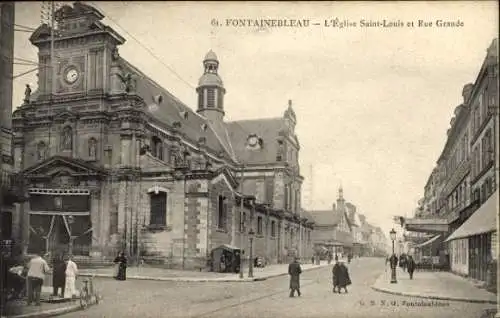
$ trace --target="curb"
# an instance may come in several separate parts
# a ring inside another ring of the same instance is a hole
[[[8,316],[7,318],[35,318],[49,317],[61,315],[78,311],[83,310],[80,305],[72,305],[66,307],[53,309],[49,310],[31,313],[12,316]],[[2,318],[4,317],[3,315]]]
[[[471,303],[495,304],[498,302],[489,300],[477,299],[471,299],[455,297],[436,296],[430,295],[423,295],[415,293],[407,292],[398,292],[389,290],[385,288],[377,287],[373,285],[371,288],[376,291],[395,295],[413,297],[417,298],[430,299],[438,300],[455,301]]]
[[[198,278],[176,277],[162,277],[140,276],[128,276],[127,279],[136,280],[164,281],[185,282],[235,282],[249,282],[264,281],[271,278],[288,275],[287,271],[282,273],[274,274],[267,275],[262,277],[246,278],[229,278],[225,279],[209,278]],[[113,278],[113,276],[108,274],[98,274],[83,273],[78,276],[89,277]],[[323,268],[328,265],[321,265],[316,267],[304,269],[303,272]]]

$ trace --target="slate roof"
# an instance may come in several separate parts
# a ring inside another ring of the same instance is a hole
[[[311,210],[313,211],[309,211],[309,212],[312,216],[316,224],[321,226],[322,225],[337,225],[340,221],[341,214],[337,213],[333,213],[335,212],[331,210]]]
[[[120,62],[124,74],[131,73],[135,75],[136,83],[136,93],[143,99],[147,106],[146,111],[155,118],[168,126],[173,127],[174,122],[179,122],[182,126],[177,129],[195,144],[201,136],[206,138],[205,145],[215,153],[223,153],[225,158],[231,160],[231,156],[229,156],[229,150],[224,147],[223,144],[209,124],[209,121],[204,117],[198,114],[189,107],[183,103],[167,90],[162,87],[124,59],[120,57]],[[155,96],[162,95],[162,102],[158,104],[155,101]],[[203,129],[204,123],[206,126],[205,132]],[[187,113],[187,119],[183,116]]]
[[[309,211],[305,210],[302,210],[301,215],[302,217],[307,219],[308,222],[315,222],[314,218]]]
[[[248,164],[263,164],[276,162],[276,156],[278,152],[278,144],[277,140],[280,136],[279,132],[287,129],[284,118],[268,118],[264,119],[261,119],[234,121],[226,123],[227,128],[231,139],[231,143],[236,156],[239,160]],[[247,139],[250,134],[256,134],[263,142],[261,149],[247,149]]]

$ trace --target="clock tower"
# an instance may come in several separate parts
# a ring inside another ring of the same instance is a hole
[[[126,41],[111,28],[101,23],[104,15],[94,8],[76,1],[72,7],[68,5],[63,6],[55,12],[55,25],[53,29],[46,24],[42,24],[31,36],[30,41],[39,48],[39,59],[40,67],[38,75],[38,89],[40,98],[51,96],[103,94],[109,90],[109,77],[112,55],[117,45],[122,45]]]

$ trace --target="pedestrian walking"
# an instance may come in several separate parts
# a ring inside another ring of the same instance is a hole
[[[315,258],[314,254],[311,258],[312,265],[316,264],[315,263]]]
[[[75,262],[73,261],[71,256],[68,256],[66,260],[65,281],[65,294],[72,298],[76,297],[76,280],[78,273],[78,268]]]
[[[289,276],[290,274],[290,293],[289,297],[294,297],[295,291],[297,291],[299,297],[301,296],[300,285],[300,275],[302,272],[298,257],[294,257],[294,261],[293,262],[289,264],[288,271]]]
[[[28,286],[28,297],[27,304],[30,305],[33,301],[38,306],[40,306],[40,298],[41,290],[46,273],[47,275],[50,271],[50,268],[47,263],[48,262],[36,253],[35,256],[29,261],[28,268],[28,272],[27,276],[28,278],[27,282]]]
[[[117,271],[115,279],[123,281],[126,280],[126,276],[127,260],[124,253],[122,252],[115,258],[114,262],[117,266]]]
[[[406,271],[406,254],[404,253],[403,252],[400,256],[399,260],[399,264],[402,269],[404,270],[402,271]]]
[[[349,273],[347,266],[342,262],[337,261],[332,270],[333,292],[336,293],[336,292],[341,293],[341,289],[343,288],[344,289],[346,293],[348,293],[347,288],[347,286],[351,284],[351,281]]]
[[[59,294],[59,289],[61,289],[61,297],[64,298],[65,292],[66,276],[65,271],[66,273],[66,263],[61,254],[57,254],[53,261],[53,275],[52,279],[53,291],[53,296],[58,296]]]
[[[406,264],[409,275],[411,280],[413,279],[413,275],[416,265],[416,264],[412,256],[410,255],[408,255],[407,258],[407,262]]]

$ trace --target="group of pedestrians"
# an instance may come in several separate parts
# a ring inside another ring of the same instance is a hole
[[[53,265],[53,269],[51,269],[46,260],[41,256],[36,253],[34,256],[29,262],[27,266],[26,282],[27,296],[27,305],[34,303],[39,307],[42,287],[46,276],[52,272],[53,296],[59,296],[59,289],[61,289],[61,296],[68,295],[72,298],[76,295],[76,278],[78,274],[78,268],[69,255],[63,258],[59,254],[54,260]],[[48,258],[49,254],[45,256]]]
[[[345,293],[348,293],[347,288],[352,283],[350,277],[348,268],[343,261],[339,261],[338,257],[335,257],[335,264],[332,268],[332,277],[333,293],[339,293],[340,295],[342,289],[344,289]],[[302,295],[300,289],[300,277],[302,270],[300,265],[299,258],[295,257],[292,263],[290,263],[288,269],[288,273],[290,277],[290,287],[289,285],[290,292],[289,297],[294,297],[296,292],[299,297]]]
[[[399,265],[402,269],[403,271],[407,271],[411,280],[413,280],[414,270],[415,272],[416,267],[416,263],[411,255],[409,255],[404,253],[399,256],[399,258],[394,254],[393,254],[389,257],[386,258],[386,266],[388,262],[389,263],[391,268],[395,268]]]

